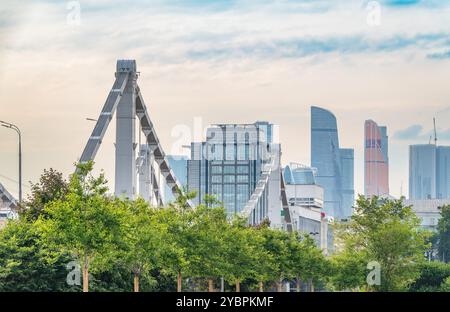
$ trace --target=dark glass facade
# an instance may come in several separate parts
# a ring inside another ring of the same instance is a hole
[[[205,194],[213,195],[217,200],[221,201],[229,214],[239,213],[244,208],[255,188],[261,174],[261,167],[268,155],[268,145],[272,139],[272,124],[265,122],[257,122],[253,124],[236,124],[218,125],[208,128],[206,142],[192,143],[191,148],[191,159],[188,163],[188,190],[197,192],[197,196],[193,202],[197,205],[204,202]],[[264,210],[258,213],[264,215]]]
[[[330,111],[317,107],[311,107],[311,166],[317,169],[317,184],[321,185],[324,189],[324,209],[327,214],[337,218],[345,218],[352,215],[352,209],[354,201],[354,190],[353,186],[354,176],[354,162],[353,149],[340,149],[339,142],[336,118]]]

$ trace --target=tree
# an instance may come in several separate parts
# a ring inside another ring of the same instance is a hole
[[[438,222],[438,232],[437,236],[438,242],[438,251],[440,260],[446,262],[450,262],[450,205],[446,205],[441,207],[440,211],[441,217]]]
[[[140,277],[144,274],[148,274],[152,270],[162,267],[166,259],[170,258],[169,254],[173,251],[174,245],[172,241],[167,239],[168,222],[159,222],[158,214],[163,213],[162,209],[154,209],[150,207],[147,202],[140,198],[134,201],[116,199],[116,206],[121,206],[125,211],[126,216],[124,224],[126,228],[122,239],[125,241],[125,247],[122,258],[133,273],[134,281],[134,291],[139,292]]]
[[[16,221],[10,221],[4,229],[0,231],[0,292],[5,291],[67,291],[66,277],[67,275],[66,264],[71,260],[68,254],[57,250],[46,244],[40,239],[41,235],[39,228],[32,223],[24,219]]]
[[[191,241],[195,217],[194,212],[189,205],[188,201],[196,197],[196,192],[182,192],[179,188],[177,191],[177,198],[175,202],[171,204],[159,214],[159,222],[167,224],[168,228],[166,241],[174,242],[172,248],[167,248],[164,253],[165,265],[169,274],[174,273],[177,277],[177,292],[182,292],[182,277],[184,273],[190,272],[190,266],[191,264],[189,260],[188,251],[193,246]]]
[[[189,272],[192,277],[202,277],[208,279],[208,291],[213,291],[213,279],[224,275],[226,271],[226,265],[224,261],[225,258],[226,244],[223,238],[224,233],[226,233],[228,225],[227,216],[224,207],[210,207],[206,205],[199,205],[192,211],[191,216],[190,224],[187,229],[185,238],[186,248],[186,256],[189,261]]]
[[[364,252],[352,251],[346,248],[346,250],[336,255],[331,258],[331,271],[330,278],[331,288],[339,290],[356,290],[366,286],[366,276],[367,272],[366,268],[367,262],[367,257]]]
[[[434,292],[439,291],[442,284],[446,278],[450,277],[450,265],[442,262],[436,261],[432,261],[430,262],[426,261],[420,265],[420,275],[418,279],[410,286],[409,291],[416,292]]]
[[[381,291],[394,291],[405,290],[420,275],[419,266],[424,260],[424,254],[429,247],[426,241],[428,233],[419,230],[420,222],[410,207],[404,207],[402,200],[387,200],[374,197],[370,199],[360,196],[355,207],[355,212],[350,222],[337,229],[338,240],[343,240],[345,257],[338,259],[337,264],[349,264],[354,267],[360,268],[360,261],[367,263],[377,260],[381,269],[381,285],[373,285],[369,289]],[[355,285],[363,280],[363,276],[360,276],[353,281]],[[350,260],[353,255],[358,261]],[[361,274],[360,270],[356,271]]]
[[[247,220],[239,217],[236,217],[227,229],[222,238],[226,247],[224,260],[226,268],[225,273],[225,279],[235,285],[236,292],[240,291],[241,282],[249,278],[256,278],[259,282],[261,278],[258,274],[258,266],[263,269],[267,254],[262,248],[262,237],[256,234],[256,229],[247,225]]]
[[[21,216],[31,221],[37,220],[40,215],[45,213],[44,208],[46,204],[54,200],[63,199],[68,191],[68,184],[61,173],[51,168],[47,170],[44,168],[44,173],[40,176],[39,182],[35,183],[30,182],[31,186],[31,193],[24,204],[24,208],[21,209]]]
[[[38,221],[46,240],[75,256],[81,263],[83,275],[83,291],[87,292],[89,288],[89,271],[92,265],[97,265],[98,269],[105,268],[112,263],[113,255],[121,241],[120,239],[123,234],[123,211],[115,209],[114,202],[106,196],[107,189],[106,182],[103,174],[97,177],[92,177],[93,162],[77,164],[77,170],[71,177],[67,194],[64,199],[59,199],[51,202],[44,208],[48,218],[41,216]]]
[[[270,267],[268,269],[267,274],[268,280],[275,281],[276,285],[277,291],[281,291],[282,282],[284,278],[291,276],[292,266],[288,249],[289,234],[284,231],[276,229],[272,229],[266,224],[258,229],[260,230],[263,238],[263,247],[270,256],[271,261],[269,263]]]
[[[443,282],[441,285],[440,290],[441,291],[446,292],[450,292],[450,277],[447,277]]]
[[[301,280],[309,280],[313,283],[322,280],[326,274],[328,269],[328,263],[322,251],[317,246],[314,240],[308,235],[302,235],[295,231],[290,237],[288,248],[291,272],[290,279],[296,279],[297,285],[297,291],[299,291],[301,287]]]

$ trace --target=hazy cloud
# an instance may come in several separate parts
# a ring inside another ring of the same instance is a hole
[[[450,58],[450,50],[448,50],[444,52],[432,53],[427,55],[428,58],[433,59],[439,60],[446,59]]]
[[[395,139],[402,140],[409,140],[418,139],[420,136],[423,129],[424,128],[420,125],[413,125],[405,129],[396,131],[394,134],[393,138]]]
[[[434,140],[434,130],[432,129],[425,131],[424,130],[423,126],[417,124],[409,127],[405,129],[396,131],[393,136],[393,138],[399,140],[412,141],[416,140],[418,144],[419,143],[429,142],[430,140]],[[437,139],[441,141],[450,141],[450,129],[441,129],[437,128]]]

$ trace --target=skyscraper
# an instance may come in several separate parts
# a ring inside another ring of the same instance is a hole
[[[276,150],[280,153],[279,149],[272,144],[273,125],[267,122],[257,122],[253,124],[219,124],[208,128],[206,142],[192,142],[191,147],[191,158],[188,162],[188,190],[197,192],[197,197],[192,201],[197,205],[203,203],[206,194],[213,195],[224,204],[229,215],[240,213],[249,200],[256,187],[261,175],[263,165],[270,160],[270,154]],[[262,201],[256,219],[266,218],[269,211],[268,206]],[[280,208],[276,212],[279,218]],[[269,189],[264,196],[268,196]]]
[[[354,200],[354,150],[349,148],[340,148],[341,181],[342,203],[343,212],[342,216],[347,217],[351,216],[353,208]]]
[[[365,164],[364,170],[365,178],[365,186],[364,188],[366,197],[375,196],[389,195],[389,172],[388,149],[388,141],[387,130],[385,126],[378,126],[377,123],[371,120],[365,120],[365,148],[364,152]]]
[[[436,146],[433,144],[421,144],[419,145],[410,145],[409,150],[409,199],[432,199],[436,198]]]
[[[450,146],[438,146],[437,148],[436,177],[436,197],[439,199],[445,199],[450,198]]]
[[[424,144],[420,145],[410,145],[409,174],[409,198],[413,200],[428,199],[446,199],[450,198],[450,146],[437,146],[433,144]]]
[[[330,111],[317,107],[312,106],[311,109],[311,166],[317,168],[317,183],[324,188],[324,209],[327,214],[337,218],[345,218],[351,216],[354,199],[354,194],[353,183],[354,179],[353,164],[353,149],[340,149],[339,144],[337,125],[336,118]]]

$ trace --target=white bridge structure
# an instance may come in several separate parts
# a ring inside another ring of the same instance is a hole
[[[116,112],[115,176],[115,195],[127,197],[131,199],[141,196],[152,204],[161,206],[165,204],[162,194],[163,187],[156,176],[163,176],[162,180],[171,190],[175,197],[184,190],[171,169],[152,122],[137,81],[139,75],[135,60],[118,60],[116,66],[115,81],[109,93],[96,124],[80,158],[80,162],[86,162],[94,159],[99,149],[109,124]],[[257,208],[260,201],[267,200],[267,196],[262,196],[264,192],[269,192],[272,204],[275,203],[275,215],[284,216],[282,222],[288,231],[292,230],[289,208],[284,187],[284,180],[278,160],[278,167],[274,166],[274,162],[264,166],[260,179],[250,199],[242,212],[249,220],[249,224],[257,224],[263,220],[255,220],[252,216]],[[136,118],[146,141],[139,148],[139,157],[136,156],[137,145]],[[187,203],[193,208],[193,202]]]

